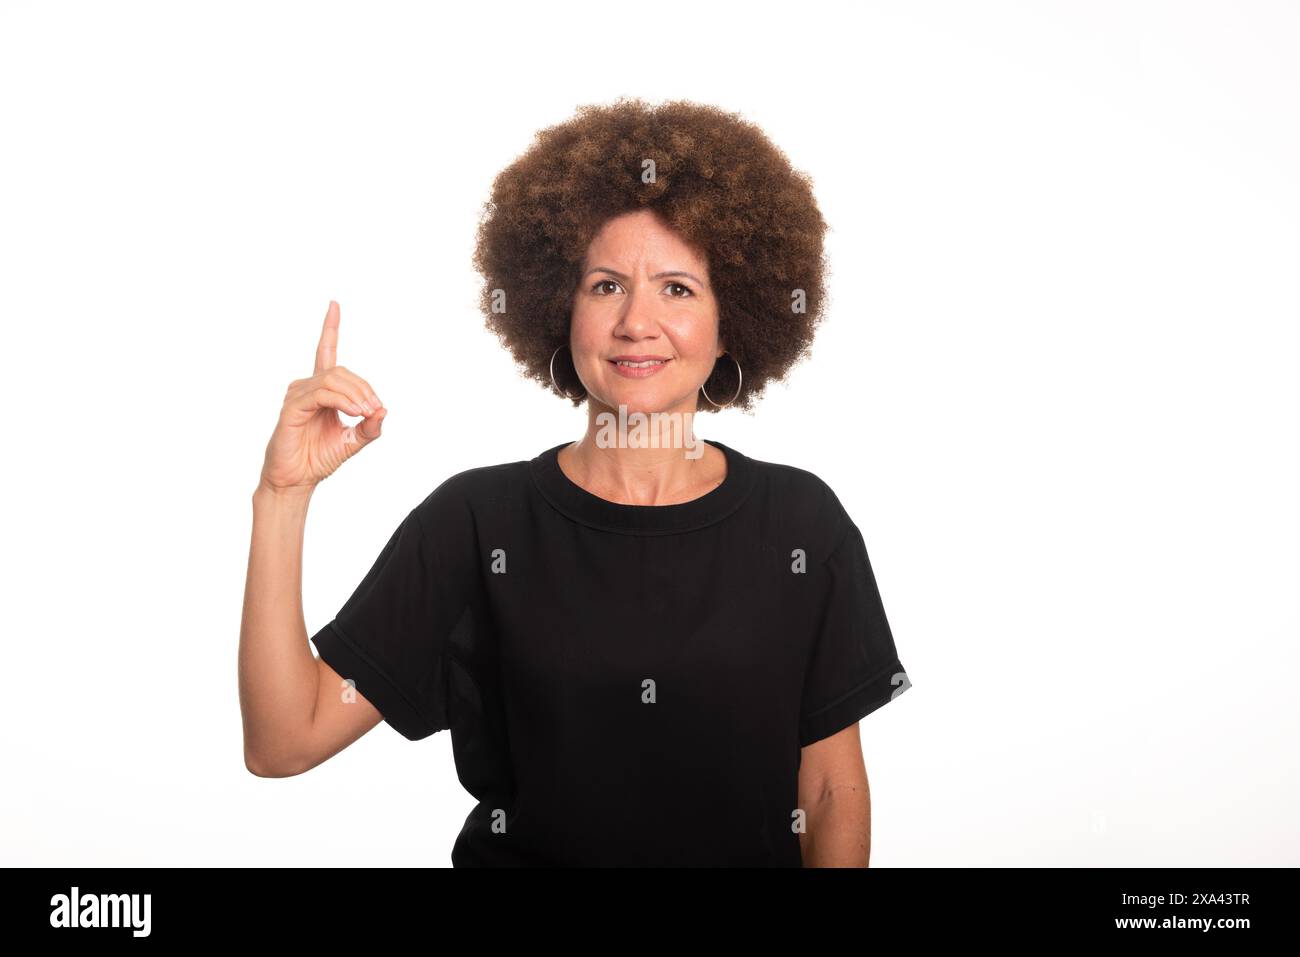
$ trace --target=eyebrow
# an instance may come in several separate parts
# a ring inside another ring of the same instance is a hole
[[[704,288],[708,286],[705,282],[691,273],[679,270],[656,273],[648,278],[656,279],[677,276],[690,278]],[[628,276],[608,267],[595,267],[585,272],[583,278],[597,272],[604,272],[624,281],[628,280]]]

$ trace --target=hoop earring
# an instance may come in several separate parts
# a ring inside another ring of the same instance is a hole
[[[553,353],[550,362],[550,376],[553,386],[558,393],[564,397],[573,400],[584,398],[587,395],[585,387],[581,395],[570,395],[558,385],[554,375],[554,363],[556,356],[561,349],[566,348],[567,344],[561,344]]]
[[[712,400],[702,383],[700,389],[704,396],[711,404],[720,409],[729,406],[736,401],[741,391],[743,384],[743,374],[739,362],[728,352],[723,353],[731,357],[737,368],[738,382],[736,393],[727,403],[720,405]]]

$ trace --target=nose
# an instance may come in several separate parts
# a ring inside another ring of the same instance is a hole
[[[658,310],[660,306],[642,284],[638,283],[629,293],[615,333],[634,339],[641,339],[657,335],[659,324]]]

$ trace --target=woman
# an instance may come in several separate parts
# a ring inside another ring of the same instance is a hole
[[[478,800],[451,852],[454,866],[589,865],[867,866],[870,800],[856,722],[907,688],[861,534],[829,486],[807,470],[752,459],[720,442],[696,440],[691,421],[698,410],[746,408],[808,350],[823,304],[822,220],[808,181],[756,127],[719,110],[682,101],[651,107],[636,99],[581,108],[572,120],[541,132],[529,151],[498,176],[480,228],[474,262],[485,278],[482,305],[488,324],[528,374],[587,410],[586,434],[525,460],[471,469],[447,478],[407,514],[338,615],[307,642],[300,602],[301,547],[307,503],[316,484],[380,435],[386,410],[368,381],[335,361],[340,311],[330,302],[312,377],[291,383],[258,484],[240,656],[246,763],[254,774],[285,777],[315,767],[383,720],[411,741],[450,729],[459,779]],[[363,417],[346,428],[337,413]]]

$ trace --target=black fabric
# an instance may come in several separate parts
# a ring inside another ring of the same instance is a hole
[[[406,515],[338,615],[311,638],[321,657],[380,711],[389,725],[412,741],[449,729],[459,780],[478,801],[451,851],[454,866],[801,866],[795,819],[800,749],[855,723],[910,687],[897,653],[861,533],[828,485],[810,471],[751,458],[709,439],[728,459],[724,482],[702,497],[674,506],[634,506],[609,502],[576,485],[558,466],[559,444],[533,459],[463,471],[446,480]]]

